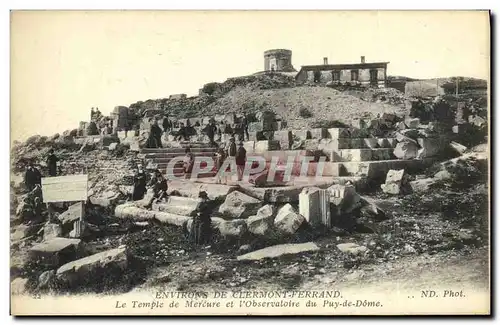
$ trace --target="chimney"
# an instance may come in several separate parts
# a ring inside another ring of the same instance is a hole
[[[326,57],[323,58],[324,64],[324,65],[328,65],[328,58]]]
[[[364,64],[365,62],[365,56],[361,56],[361,63]]]

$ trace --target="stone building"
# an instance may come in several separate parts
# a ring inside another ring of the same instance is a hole
[[[268,50],[264,52],[264,71],[271,71],[292,72],[296,72],[292,64],[292,51],[285,49],[271,49],[273,50]]]
[[[311,65],[303,66],[296,77],[297,82],[302,83],[317,83],[324,84],[328,83],[333,84],[337,83],[341,84],[350,83],[364,86],[381,87],[385,87],[387,83],[387,66],[389,62],[381,62],[367,63],[364,56],[361,56],[361,63],[345,64],[328,64],[328,58],[324,58],[324,61],[322,65]]]

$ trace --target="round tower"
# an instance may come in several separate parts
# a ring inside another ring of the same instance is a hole
[[[292,64],[292,51],[287,49],[271,49],[273,50],[268,50],[264,52],[264,61],[265,65],[264,70],[267,71],[272,71],[272,70],[276,71],[291,72],[296,71]]]

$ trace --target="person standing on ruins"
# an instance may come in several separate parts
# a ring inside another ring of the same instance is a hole
[[[248,123],[247,114],[245,113],[242,119],[242,126],[244,133],[243,140],[245,139],[245,135],[248,142],[249,140],[250,142],[248,128]]]
[[[94,107],[92,107],[91,110],[91,116],[90,121],[94,121],[95,115]]]
[[[238,173],[238,181],[240,181],[243,179],[243,175],[244,169],[246,162],[246,150],[243,145],[243,142],[239,142],[239,143],[235,160],[236,160],[237,171]]]
[[[222,178],[220,175],[221,169],[224,163],[224,161],[226,157],[224,150],[221,146],[216,153],[215,155],[216,167],[217,176],[216,177],[216,183],[221,184],[222,182]]]
[[[211,120],[207,128],[206,133],[209,139],[210,145],[212,146],[216,146],[216,144],[214,140],[215,133],[217,132],[217,127],[215,126],[215,122]]]
[[[211,218],[211,214],[212,206],[207,194],[204,190],[199,193],[199,198],[200,202],[196,210],[192,213],[193,221],[191,226],[190,239],[196,245],[202,245],[209,244],[211,240],[212,236]]]
[[[185,175],[185,178],[188,179],[191,177],[192,170],[194,165],[194,156],[191,152],[190,146],[185,149],[185,154],[183,166],[183,170]]]
[[[132,200],[135,201],[143,199],[146,192],[146,188],[147,180],[146,175],[143,170],[142,165],[139,164],[134,176],[134,184],[132,196]]]
[[[57,161],[59,161],[59,160],[55,154],[53,149],[49,149],[49,154],[47,158],[48,174],[52,177],[57,176]]]
[[[36,185],[42,186],[41,185],[41,180],[42,176],[40,172],[34,165],[32,161],[29,161],[25,174],[24,182],[27,189],[30,192],[35,189]]]
[[[161,128],[159,127],[158,122],[155,118],[152,125],[151,124],[150,134],[151,138],[155,143],[154,148],[162,148],[161,138],[162,132]]]

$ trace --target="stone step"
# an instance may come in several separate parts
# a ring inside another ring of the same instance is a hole
[[[183,157],[185,156],[185,151],[183,150],[181,151],[157,152],[151,153],[146,153],[145,156],[146,159],[162,158]],[[201,151],[195,151],[193,150],[192,152],[194,156],[206,156],[210,157],[214,155],[216,151],[216,148],[212,151],[207,150]]]
[[[436,160],[432,158],[425,158],[423,159],[400,160],[396,159],[390,160],[366,161],[358,162],[354,161],[350,162],[329,162],[324,164],[323,176],[331,176],[335,177],[340,176],[364,176],[372,178],[385,177],[387,173],[390,169],[404,169],[407,171],[418,171],[428,167]]]
[[[181,147],[177,148],[145,148],[141,149],[141,153],[145,154],[172,153],[185,154],[185,149],[187,148]],[[216,152],[217,148],[206,146],[208,147],[192,147],[190,148],[192,153],[194,154],[198,152]]]
[[[331,162],[355,161],[356,162],[368,161],[387,160],[395,159],[393,153],[394,149],[390,148],[379,148],[377,149],[341,149],[337,152],[333,152],[330,157]]]
[[[395,148],[397,144],[396,138],[341,138],[339,139],[331,139],[311,140],[306,140],[305,144],[306,148],[311,147],[311,151],[314,148],[327,152],[336,151],[343,149],[365,149],[388,148]]]

